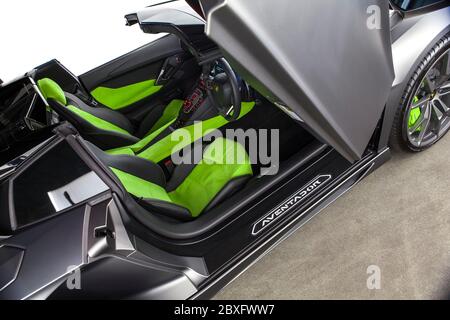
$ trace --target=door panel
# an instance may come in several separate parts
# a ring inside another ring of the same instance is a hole
[[[131,52],[84,74],[79,77],[84,86],[97,101],[112,109],[116,110],[125,108],[158,92],[162,87],[155,84],[166,58],[182,52],[179,40],[174,36],[166,36]]]
[[[99,102],[108,107],[114,110],[118,110],[127,107],[160,91],[160,89],[163,87],[159,85],[155,85],[155,79],[129,84],[121,87],[116,88],[108,86],[101,86],[91,91],[91,95]]]
[[[222,49],[225,55],[246,80],[267,97],[284,109],[295,112],[312,132],[320,137],[351,161],[359,159],[365,150],[383,111],[394,77],[390,39],[388,0],[304,0],[300,1],[284,0],[226,0],[200,0],[207,17],[207,33]]]

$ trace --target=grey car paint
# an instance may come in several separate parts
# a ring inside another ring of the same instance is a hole
[[[440,39],[450,31],[450,6],[442,9],[421,15],[417,15],[398,20],[395,17],[391,20],[396,21],[392,26],[391,32],[393,41],[392,46],[392,50],[395,75],[395,79],[386,106],[386,110],[384,120],[386,124],[383,128],[380,139],[380,150],[388,144],[391,131],[391,125],[403,94],[414,72],[431,49]]]
[[[62,277],[69,272],[68,267],[74,268],[83,264],[83,254],[82,245],[84,208],[80,208],[69,215],[63,215],[22,233],[3,242],[4,246],[24,249],[24,258],[17,267],[20,271],[20,277],[0,291],[0,299],[23,299],[39,291],[48,284]],[[60,240],[65,238],[65,242]],[[39,273],[39,277],[35,276]]]
[[[403,24],[411,24],[409,28],[404,31],[395,41],[392,45],[392,50],[395,74],[394,87],[410,79],[411,66],[415,64],[422,54],[430,45],[434,45],[436,41],[430,41],[443,36],[449,28],[450,12],[450,6],[418,17],[412,17],[403,21]],[[397,25],[392,30],[393,34],[396,31]]]
[[[225,54],[247,81],[272,100],[295,111],[313,132],[351,161],[359,159],[365,150],[384,109],[394,78],[389,27],[389,2],[385,0],[308,0],[300,1],[280,0],[275,2],[270,0],[228,0],[219,2],[214,6],[208,5],[206,33],[223,49]],[[368,21],[373,18],[372,8],[378,8],[379,15],[375,16],[380,28],[372,28]]]
[[[0,264],[0,299],[24,299],[37,300],[46,299],[56,292],[60,299],[92,296],[101,296],[105,298],[138,299],[186,299],[197,292],[195,285],[204,280],[205,276],[196,272],[191,268],[192,262],[188,259],[168,259],[166,254],[149,245],[140,251],[151,252],[152,259],[136,250],[124,228],[123,223],[115,203],[108,193],[103,196],[90,202],[85,206],[78,207],[9,238],[3,240],[0,245],[0,256],[11,253],[5,264]],[[96,229],[106,224],[114,233],[114,239],[94,235]],[[79,289],[68,286],[73,280],[72,271],[78,269],[83,274]],[[202,268],[202,262],[199,258],[192,261],[197,270]],[[170,265],[159,263],[158,259],[173,261]],[[176,266],[183,263],[184,267]]]
[[[139,23],[144,24],[150,21],[156,21],[160,20],[166,24],[175,24],[179,26],[196,24],[198,23],[202,24],[205,22],[203,20],[187,3],[179,1],[174,1],[172,2],[164,2],[161,4],[156,6],[152,6],[138,11],[136,12],[138,19]]]
[[[1,245],[19,250],[12,263],[20,264],[20,279],[15,277],[14,268],[10,269],[9,279],[4,282],[8,284],[0,294],[0,298],[29,298],[40,299],[48,297],[56,290],[64,290],[68,265],[82,265],[87,267],[85,288],[93,291],[107,286],[112,295],[119,296],[122,283],[131,284],[134,289],[143,289],[139,292],[126,292],[130,297],[141,298],[187,298],[192,296],[198,288],[201,281],[210,276],[202,268],[201,258],[179,257],[174,258],[170,254],[147,245],[139,244],[137,240],[133,249],[129,240],[122,229],[121,223],[118,218],[111,219],[114,223],[119,242],[111,244],[110,248],[100,248],[97,253],[89,250],[99,240],[94,238],[92,228],[105,224],[105,207],[91,203],[92,209],[88,210],[83,207],[78,207],[71,211],[64,213],[33,228],[29,228],[9,238],[0,236]],[[397,107],[398,103],[397,95],[402,93],[410,76],[414,69],[433,44],[449,30],[450,20],[450,8],[441,11],[399,21],[395,28],[398,33],[393,44],[394,64],[397,74],[396,81],[388,102],[388,110],[385,117],[387,125],[384,126],[384,132],[389,132],[389,112]],[[422,37],[413,41],[415,49],[410,47],[415,34],[408,30],[419,24],[429,31],[430,38]],[[397,64],[402,57],[401,53],[412,49],[416,53],[410,57],[410,65],[405,64],[403,73]],[[265,253],[254,249],[254,257],[248,258],[253,261]],[[171,260],[171,264],[159,262]],[[3,280],[0,276],[0,289]],[[120,257],[120,251],[126,252]],[[24,255],[20,250],[27,250]],[[32,277],[32,282],[27,281]],[[119,279],[118,283],[113,279]],[[114,212],[109,213],[114,216]]]

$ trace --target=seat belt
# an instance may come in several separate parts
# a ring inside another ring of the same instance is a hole
[[[203,80],[199,80],[199,81],[195,86],[191,93],[185,100],[180,114],[178,118],[172,126],[174,130],[181,128],[190,120],[192,116],[199,108],[204,102],[207,98],[206,84]]]

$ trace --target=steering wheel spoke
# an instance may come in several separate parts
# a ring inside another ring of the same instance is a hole
[[[234,121],[239,118],[241,110],[241,94],[237,77],[231,67],[225,59],[222,58],[217,61],[217,63],[223,71],[213,76],[208,76],[206,82],[206,86],[208,94],[214,106],[220,115],[222,115],[227,121]]]

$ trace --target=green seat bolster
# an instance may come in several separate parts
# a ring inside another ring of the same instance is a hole
[[[109,122],[95,116],[74,106],[68,104],[67,109],[69,110],[91,124],[99,129],[120,133],[126,135],[131,135],[130,133],[123,129]]]
[[[123,185],[126,191],[131,194],[138,198],[142,198],[153,199],[162,201],[171,202],[171,200],[165,189],[158,185],[135,176],[115,168],[111,167],[110,168],[113,172],[119,179]]]
[[[99,129],[110,131],[127,135],[131,135],[129,132],[105,120],[95,116],[75,106],[71,105],[67,105],[67,98],[64,92],[60,86],[54,81],[48,78],[45,78],[38,81],[37,84],[41,92],[46,100],[52,99],[61,104],[65,106],[70,111]]]
[[[176,130],[169,135],[142,151],[139,151],[143,148],[157,136],[157,134],[150,139],[145,138],[130,148],[138,155],[138,156],[156,163],[160,162],[166,158],[205,136],[209,133],[227,124],[227,120],[221,116],[217,116],[203,121],[197,122],[195,124]],[[241,109],[241,118],[249,113],[256,104],[253,102],[243,102]]]
[[[131,148],[127,147],[121,147],[119,148],[113,149],[106,151],[105,152],[110,155],[124,155],[135,156],[135,154],[133,150]]]
[[[230,140],[222,139],[218,139],[206,149],[202,160],[176,189],[168,194],[172,202],[188,209],[193,217],[198,217],[219,192],[232,180],[241,177],[252,175],[252,167],[247,153],[243,146]]]
[[[161,116],[155,123],[149,131],[145,136],[147,136],[158,130],[160,128],[165,126],[169,123],[173,122],[178,116],[181,109],[184,103],[184,100],[179,100],[175,99],[177,100],[172,100],[165,108],[163,113]]]
[[[243,146],[233,141],[221,138],[215,140],[204,152],[203,158],[200,162],[176,189],[168,193],[164,188],[158,185],[117,169],[111,167],[111,169],[121,182],[126,190],[128,192],[138,198],[168,202],[188,209],[193,217],[198,217],[221,190],[232,180],[241,177],[253,175],[252,168],[248,154]]]
[[[172,120],[172,121],[168,123],[164,126],[160,128],[144,138],[139,141],[135,144],[130,146],[113,149],[106,151],[108,154],[115,155],[119,155],[123,154],[130,155],[135,155],[147,145],[154,139],[171,125],[175,120]]]
[[[65,106],[67,105],[67,100],[64,92],[60,86],[54,81],[48,78],[46,78],[38,80],[37,85],[43,96],[46,100],[51,99],[53,99],[58,102]]]
[[[114,110],[122,109],[135,103],[156,93],[161,90],[162,86],[155,85],[156,81],[153,79],[117,88],[99,87],[93,90],[91,94],[97,101],[106,106]]]

